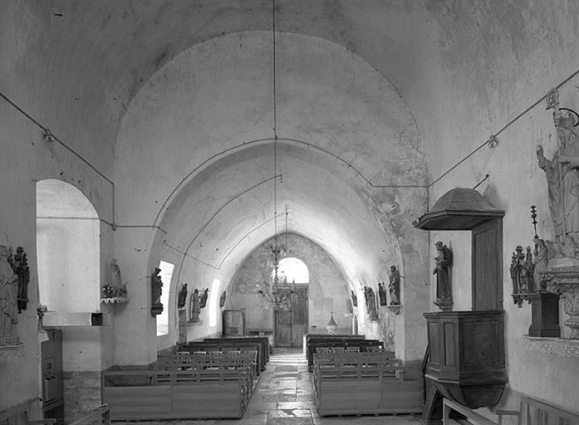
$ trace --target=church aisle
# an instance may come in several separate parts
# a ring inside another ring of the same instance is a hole
[[[421,425],[419,416],[405,415],[360,416],[328,417],[320,418],[316,410],[314,399],[314,392],[311,381],[311,377],[307,369],[307,363],[301,348],[294,348],[290,349],[276,348],[267,365],[267,369],[261,375],[257,387],[242,419],[222,420],[193,420],[153,421],[141,422],[145,425],[212,425],[217,424],[240,425],[341,425],[352,424],[356,425],[375,424],[402,425]],[[139,422],[127,422],[126,425],[135,425]]]

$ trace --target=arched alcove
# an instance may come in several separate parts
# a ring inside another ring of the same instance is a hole
[[[100,224],[97,212],[88,199],[76,187],[59,180],[50,179],[37,182],[36,200],[37,204],[37,256],[40,302],[51,310],[59,312],[95,312],[100,310]]]

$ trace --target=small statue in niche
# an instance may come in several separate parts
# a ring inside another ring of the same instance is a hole
[[[0,245],[0,345],[14,345],[19,344],[19,337],[17,332],[18,314],[18,308],[17,304],[19,279],[10,263],[11,257],[9,249],[5,245]]]
[[[373,289],[369,287],[364,287],[364,289],[366,304],[369,316],[372,321],[378,320],[376,301],[375,295]]]
[[[206,289],[203,289],[203,292],[200,297],[200,308],[204,308],[206,305],[207,300],[208,296],[208,288],[204,288]]]
[[[226,291],[224,290],[220,298],[220,308],[223,308],[225,304],[226,298]]]
[[[200,300],[199,293],[198,289],[195,289],[190,299],[190,322],[195,323],[199,322],[200,306]]]
[[[354,307],[358,307],[357,296],[353,289],[352,291],[351,289],[351,293],[352,303]]]
[[[378,283],[378,291],[380,306],[386,306],[387,304],[386,292],[384,287],[384,283],[382,282],[380,283]]]
[[[178,309],[181,309],[185,307],[188,292],[187,283],[182,283],[181,286],[178,296]]]
[[[389,275],[389,287],[388,285],[390,296],[390,305],[400,305],[400,274],[396,266],[392,265]]]
[[[556,246],[550,241],[539,238],[535,238],[534,240],[534,276],[535,290],[546,290],[546,284],[541,279],[540,275],[548,270],[548,265],[550,260],[560,255]]]
[[[162,280],[160,276],[161,269],[158,267],[156,267],[154,272],[151,277],[152,302],[152,306],[151,313],[153,317],[163,312],[163,304],[161,303],[161,299],[163,284]]]
[[[436,275],[437,284],[436,291],[436,299],[442,301],[452,301],[452,293],[450,269],[452,266],[453,259],[452,252],[449,248],[440,241],[435,244],[437,251],[437,255],[435,258],[436,265],[432,273]]]
[[[510,269],[510,273],[513,285],[513,293],[512,295],[515,303],[520,307],[525,299],[530,303],[531,301],[527,296],[535,291],[535,283],[534,279],[535,269],[535,264],[532,259],[530,246],[526,248],[526,255],[523,251],[523,247],[518,245],[513,253]]]
[[[561,255],[570,258],[579,259],[579,135],[574,128],[579,122],[579,117],[573,112],[564,108],[559,108],[557,91],[551,91],[547,99],[548,109],[554,108],[553,117],[558,139],[558,148],[551,161],[545,157],[542,145],[538,144],[536,150],[538,165],[545,173],[547,181],[549,207],[552,221],[554,226],[555,242]]]

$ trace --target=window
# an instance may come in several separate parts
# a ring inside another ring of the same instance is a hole
[[[218,291],[220,286],[220,279],[214,279],[213,282],[212,287],[210,291],[209,302],[209,326],[212,327],[217,325],[218,299],[219,295]]]
[[[159,267],[161,270],[160,275],[163,286],[161,297],[161,302],[163,305],[163,312],[156,316],[157,322],[157,336],[169,334],[169,326],[169,298],[171,286],[171,281],[174,268],[174,265],[168,262],[160,261]]]
[[[294,257],[288,257],[280,260],[278,273],[281,283],[287,278],[287,282],[290,283],[302,284],[309,283],[309,270],[304,262]]]

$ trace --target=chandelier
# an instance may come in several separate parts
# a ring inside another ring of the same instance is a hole
[[[274,243],[270,248],[273,266],[273,280],[267,278],[257,282],[257,292],[262,300],[266,302],[266,307],[271,307],[276,310],[287,310],[291,309],[295,286],[295,282],[288,284],[286,275],[280,276],[279,269],[280,258],[282,250],[285,252],[284,256],[287,256],[288,247],[287,236],[287,224],[288,212],[286,207],[286,233],[285,231],[286,242],[285,246],[278,244],[278,239],[277,234],[274,238]]]
[[[274,230],[274,243],[270,248],[272,257],[273,269],[273,281],[267,278],[257,282],[257,292],[262,300],[266,302],[266,306],[271,307],[277,310],[289,310],[291,307],[295,284],[288,285],[287,278],[285,275],[280,280],[279,269],[280,253],[284,250],[287,257],[287,247],[288,249],[287,234],[288,209],[286,204],[286,225],[285,230],[286,244],[283,248],[278,244],[277,221],[277,143],[278,139],[277,132],[276,83],[276,40],[275,17],[275,0],[272,7],[272,34],[273,38],[272,42],[273,90],[273,158],[273,200],[274,206],[273,210]]]

